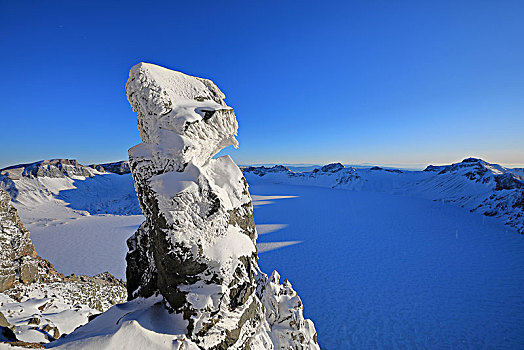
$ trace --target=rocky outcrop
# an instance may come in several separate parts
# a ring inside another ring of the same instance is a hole
[[[6,191],[0,189],[0,324],[2,331],[0,342],[5,341],[27,340],[26,345],[31,345],[34,339],[40,335],[42,342],[52,341],[60,337],[65,328],[67,332],[87,322],[90,316],[104,311],[115,304],[125,301],[127,294],[124,282],[105,272],[95,276],[66,276],[56,271],[52,264],[38,256],[31,240],[29,231],[24,227]],[[49,319],[61,313],[67,314],[66,323],[58,325]],[[32,317],[22,317],[27,314]]]
[[[117,174],[121,175],[130,173],[129,161],[119,161],[117,162],[110,163],[96,164],[92,164],[88,166],[92,168],[93,168],[101,172],[108,172]]]
[[[415,188],[420,188],[439,185],[445,195],[442,199],[456,203],[467,208],[471,211],[476,211],[488,216],[498,217],[508,225],[516,228],[519,233],[524,234],[524,181],[516,171],[476,158],[466,158],[462,162],[441,166],[428,166],[424,171],[437,174],[415,186]],[[460,191],[463,187],[468,190]]]
[[[18,215],[17,211],[10,202],[10,195],[5,191],[0,189],[0,289],[0,293],[10,288],[18,282],[28,284],[37,280],[38,272],[38,265],[37,254],[31,241],[29,232],[23,225]]]
[[[332,163],[324,166],[322,166],[320,170],[323,172],[329,172],[334,173],[339,171],[345,168],[341,163]]]
[[[132,68],[126,87],[128,98],[138,117],[138,128],[143,142],[129,150],[130,166],[141,207],[146,220],[128,241],[129,251],[127,258],[127,285],[130,300],[140,297],[162,296],[166,308],[182,316],[186,323],[186,339],[179,342],[202,349],[227,349],[318,348],[314,327],[311,321],[303,320],[301,301],[289,284],[280,285],[275,274],[270,280],[258,268],[255,244],[257,235],[252,214],[252,206],[247,184],[240,170],[229,156],[212,158],[218,151],[230,145],[237,146],[235,137],[238,126],[233,109],[224,103],[224,95],[213,82],[149,64],[141,63]]]
[[[47,215],[53,215],[54,211],[47,213],[44,207],[48,205],[61,207],[66,205],[73,214],[92,214],[140,215],[141,212],[127,161],[123,161],[103,164],[83,165],[75,160],[61,159],[41,161],[29,164],[22,164],[13,166],[0,170],[0,188],[8,192],[14,205],[19,209],[23,219],[34,222],[33,214],[42,213],[36,220],[54,220]]]
[[[50,178],[56,180],[70,180],[90,178],[101,173],[95,169],[83,165],[72,159],[51,159],[25,164],[20,164],[0,169],[0,188],[8,192],[13,201],[18,201],[20,192],[28,189],[22,184],[22,190],[19,184],[29,182],[34,183],[43,178]],[[34,193],[37,196],[45,196],[54,190],[45,188],[34,188],[29,192],[36,192],[30,194],[30,198]]]
[[[268,174],[274,173],[278,173],[282,174],[291,175],[293,174],[290,169],[282,165],[276,165],[272,167],[259,166],[261,167],[246,167],[242,169],[243,171],[252,173],[262,177]]]

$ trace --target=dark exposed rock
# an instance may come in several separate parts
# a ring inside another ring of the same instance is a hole
[[[340,163],[332,163],[322,167],[320,170],[323,172],[329,172],[334,173],[344,169],[344,166]]]
[[[48,338],[48,340],[52,341],[57,339],[60,337],[60,333],[57,327],[56,326],[52,326],[48,324],[46,324],[40,329],[45,332]]]
[[[38,272],[38,263],[37,254],[31,241],[29,232],[23,225],[18,215],[17,211],[10,202],[10,198],[7,192],[0,189],[0,293],[10,288],[17,282],[26,283],[31,283],[37,280]]]
[[[514,175],[510,173],[506,173],[499,175],[495,176],[496,186],[495,190],[499,191],[502,190],[520,189],[524,189],[524,182],[519,179]]]
[[[130,173],[129,161],[121,161],[117,162],[110,163],[96,164],[92,164],[88,166],[91,167],[101,172],[108,172],[117,174],[121,175]]]
[[[6,326],[0,326],[0,342],[15,342],[19,340],[16,337],[16,336],[12,330]]]
[[[0,311],[0,326],[3,327],[11,327],[11,325],[2,313]]]

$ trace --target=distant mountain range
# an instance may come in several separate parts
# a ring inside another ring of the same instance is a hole
[[[295,167],[280,165],[270,166],[245,166],[241,167],[248,182],[268,181],[274,183],[328,187],[362,191],[378,191],[426,198],[437,201],[450,202],[472,211],[477,211],[487,216],[497,217],[506,224],[524,234],[524,169],[518,168],[512,169],[489,163],[477,158],[469,158],[458,163],[440,166],[429,166],[422,171],[411,171],[373,166],[358,168],[345,166],[340,163],[335,163],[322,166],[307,165]],[[16,206],[31,207],[43,201],[52,200],[64,201],[74,210],[86,211],[90,214],[141,214],[132,179],[127,161],[100,164],[82,165],[75,160],[63,159],[54,159],[12,166],[0,170],[0,187],[8,192]]]
[[[244,167],[244,173],[248,182],[265,181],[294,185],[305,185],[336,188],[361,191],[379,191],[425,198],[437,201],[450,202],[463,207],[472,211],[477,211],[487,216],[497,217],[509,226],[516,228],[520,233],[524,233],[524,169],[508,169],[496,164],[491,164],[476,158],[467,158],[461,162],[450,165],[438,166],[428,166],[424,171],[407,171],[377,167],[362,168],[346,167],[339,163],[330,164],[308,172],[294,172],[284,166],[279,165],[271,167]]]

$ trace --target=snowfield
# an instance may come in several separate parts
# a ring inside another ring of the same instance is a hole
[[[305,316],[312,319],[318,332],[318,340],[322,349],[391,349],[418,348],[441,349],[516,349],[524,346],[524,298],[523,291],[524,237],[494,218],[470,212],[452,204],[398,195],[304,186],[260,183],[251,183],[250,191],[257,195],[293,195],[297,198],[275,200],[273,204],[255,207],[255,221],[260,225],[278,223],[286,226],[277,231],[259,236],[259,244],[276,241],[301,242],[287,247],[260,254],[259,264],[263,270],[277,269],[290,279],[306,305]]]
[[[511,223],[518,225],[522,222],[518,206],[511,211],[512,205],[518,202],[522,170],[513,170],[510,186],[504,182],[508,169],[486,166],[486,173],[472,171],[468,165],[433,169],[425,172],[402,172],[373,168],[353,170],[332,167],[309,175],[291,174],[284,169],[245,171],[253,201],[255,219],[259,235],[257,247],[260,254],[259,265],[263,271],[277,270],[292,282],[306,306],[305,317],[313,320],[317,328],[319,345],[324,349],[411,348],[440,348],[472,349],[485,348],[512,349],[524,347],[524,297],[523,292],[524,238]],[[126,240],[144,219],[137,211],[132,179],[129,174],[96,174],[92,177],[59,179],[39,178],[15,180],[18,194],[15,204],[39,254],[53,263],[62,273],[93,274],[108,271],[120,278],[125,278]],[[148,327],[131,322],[121,328],[115,341],[123,341],[140,326],[140,335],[147,342]],[[175,334],[179,330],[166,330],[166,334]]]
[[[72,179],[66,178],[48,178],[24,179],[16,183],[20,189],[15,203],[24,224],[31,233],[31,237],[39,255],[53,263],[58,270],[65,274],[80,274],[93,275],[107,271],[119,278],[125,279],[125,255],[127,251],[126,239],[133,234],[144,220],[137,200],[131,175],[103,174],[92,177]]]

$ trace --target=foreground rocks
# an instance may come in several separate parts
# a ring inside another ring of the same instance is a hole
[[[2,333],[0,342],[9,342],[23,346],[36,346],[57,339],[65,333],[71,332],[77,327],[88,322],[89,318],[106,310],[114,304],[125,301],[127,294],[124,282],[115,278],[108,273],[104,273],[94,276],[66,276],[56,271],[52,264],[38,256],[30,238],[30,233],[22,224],[16,210],[12,205],[8,193],[0,188],[0,325]]]

